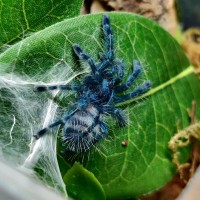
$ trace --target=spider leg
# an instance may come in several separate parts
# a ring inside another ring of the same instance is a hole
[[[105,52],[106,52],[105,54],[107,58],[109,61],[113,61],[114,57],[113,44],[113,35],[111,30],[110,19],[108,15],[103,15],[102,26],[103,26],[103,30],[105,37]]]
[[[102,61],[107,60],[106,54],[101,52],[100,51],[99,56],[100,60]]]
[[[99,53],[99,58],[100,56],[101,63],[99,63],[97,67],[99,71],[103,71],[106,67],[108,67],[110,63],[114,60],[113,41],[113,37],[110,24],[110,20],[108,15],[103,15],[102,26],[103,26],[103,30],[105,38],[104,42],[105,44],[105,53]]]
[[[88,62],[88,63],[91,68],[92,71],[95,75],[95,73],[97,70],[97,68],[93,60],[87,53],[83,52],[82,48],[77,44],[74,44],[73,47],[73,49],[75,53],[79,58],[80,59]]]
[[[99,122],[100,126],[101,132],[106,135],[107,135],[108,131],[106,124],[103,122],[101,121]]]
[[[148,91],[149,91],[149,88],[150,90],[152,84],[151,81],[148,80],[146,81],[142,84],[135,88],[131,93],[121,96],[115,96],[114,99],[114,103],[120,103],[131,99],[136,97],[140,96]]]
[[[103,79],[102,84],[102,92],[104,96],[107,96],[108,95],[110,90],[109,89],[109,84],[107,79]]]
[[[69,90],[78,91],[80,90],[80,86],[76,84],[68,84],[64,85],[41,85],[35,86],[34,91],[39,92],[43,92],[51,90]]]
[[[115,84],[113,85],[118,85],[122,80],[124,76],[124,65],[123,64],[119,59],[114,67],[113,71],[117,73],[117,78],[115,78],[113,83]]]
[[[129,75],[125,83],[121,85],[115,86],[115,91],[116,93],[120,93],[126,91],[133,83],[135,79],[139,76],[142,71],[142,67],[140,63],[139,62],[139,61],[134,60],[133,63],[133,71],[131,75]]]
[[[62,118],[56,121],[44,128],[39,131],[33,135],[36,139],[38,139],[48,132],[50,129],[62,124],[65,124],[68,119],[78,110],[76,108],[75,110],[68,114],[69,115],[64,115]]]
[[[97,67],[98,71],[102,71],[107,67],[108,67],[110,63],[108,59],[106,58],[104,59],[100,59],[103,61],[101,62],[97,65]]]
[[[101,139],[106,137],[108,133],[108,129],[105,123],[101,121],[99,121],[99,125],[101,133],[102,134],[100,134],[95,137],[95,141],[97,142],[97,141],[101,140]]]
[[[36,139],[38,139],[48,132],[49,130],[50,129],[62,124],[64,124],[64,123],[61,119],[57,121],[49,125],[49,126],[42,129],[33,135]]]
[[[111,116],[115,118],[118,124],[122,127],[126,126],[127,124],[127,119],[124,112],[121,109],[109,106],[104,106],[103,108],[103,112],[110,114]]]

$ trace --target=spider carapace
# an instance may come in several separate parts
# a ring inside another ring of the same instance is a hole
[[[35,87],[35,91],[43,92],[44,91],[59,89],[60,90],[73,90],[76,94],[76,101],[73,106],[68,108],[65,114],[58,120],[37,132],[34,136],[37,139],[47,133],[50,129],[59,125],[64,125],[63,136],[63,141],[67,146],[67,151],[78,152],[84,152],[91,148],[97,142],[107,136],[109,130],[107,125],[105,122],[105,115],[109,115],[113,117],[121,127],[126,126],[127,122],[124,111],[115,105],[133,98],[138,97],[147,92],[151,86],[151,81],[147,80],[140,85],[135,87],[132,91],[121,95],[132,86],[135,80],[142,73],[142,65],[134,59],[132,67],[132,72],[124,82],[125,67],[121,61],[114,56],[113,44],[114,40],[110,23],[110,19],[108,15],[103,15],[102,25],[104,36],[104,52],[100,53],[99,57],[100,61],[99,62],[95,62],[88,53],[84,52],[82,48],[77,44],[73,44],[73,49],[76,55],[79,59],[88,63],[91,71],[83,80],[81,84],[73,83],[62,85],[39,85]]]

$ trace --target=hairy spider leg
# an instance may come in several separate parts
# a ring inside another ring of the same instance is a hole
[[[99,125],[101,130],[101,134],[98,134],[96,138],[95,139],[96,142],[104,138],[108,135],[108,129],[106,125],[103,121],[99,121]]]
[[[100,60],[103,62],[100,62],[97,66],[97,68],[99,72],[103,72],[103,70],[109,66],[110,66],[110,62],[106,57],[104,53],[104,57],[106,58]],[[103,53],[101,53],[101,58],[103,55]]]
[[[61,90],[68,90],[79,91],[80,89],[80,85],[76,84],[68,84],[62,85],[64,84],[61,84],[57,85],[41,85],[35,86],[34,91],[39,92],[43,92],[51,90],[58,90],[56,89]]]
[[[50,129],[59,125],[63,124],[63,122],[61,119],[57,121],[49,125],[49,126],[42,129],[33,135],[36,139],[38,139],[48,132],[49,130]]]
[[[148,91],[149,91],[149,88],[150,90],[152,83],[151,85],[151,81],[148,80],[146,81],[142,84],[135,88],[132,92],[122,96],[114,96],[114,103],[120,103],[131,99],[140,96]]]
[[[107,106],[103,106],[103,112],[107,113],[114,117],[119,125],[122,127],[126,126],[127,124],[127,119],[124,112],[121,109],[106,105]]]
[[[100,52],[99,55],[100,60],[103,61],[107,60],[106,54],[102,52]]]
[[[69,114],[67,115],[65,115],[60,119],[56,121],[44,128],[39,131],[33,135],[36,139],[38,139],[48,132],[49,130],[50,129],[55,127],[59,125],[65,124],[68,119],[77,111],[77,109],[75,110]]]
[[[114,89],[116,93],[120,93],[125,91],[130,88],[130,87],[138,76],[139,76],[142,71],[142,67],[140,63],[139,62],[139,61],[134,60],[133,63],[133,71],[131,75],[129,75],[125,83],[121,85],[115,86],[115,89]]]
[[[84,61],[88,62],[89,66],[90,66],[93,73],[94,74],[96,73],[97,69],[97,68],[93,60],[87,53],[83,52],[82,48],[77,44],[75,44],[72,46],[75,53],[79,58],[80,59],[84,60]]]
[[[103,26],[103,30],[105,37],[105,48],[106,56],[109,61],[113,61],[114,57],[113,44],[113,35],[111,30],[110,19],[108,15],[103,15],[102,26]]]
[[[111,29],[109,16],[105,15],[103,15],[102,25],[105,39],[104,40],[105,49],[105,53],[99,53],[99,58],[100,56],[101,63],[99,63],[97,67],[100,72],[101,72],[107,67],[111,65],[108,65],[112,63],[114,59],[113,44],[113,37]]]
[[[114,79],[113,83],[114,85],[118,85],[123,79],[124,75],[124,65],[123,64],[119,59],[116,63],[115,67],[114,65],[113,73],[117,73],[117,77]]]
[[[107,79],[103,79],[102,84],[102,92],[104,96],[107,96],[110,92],[109,84]]]

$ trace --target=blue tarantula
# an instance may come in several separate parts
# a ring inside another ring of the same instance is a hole
[[[133,61],[133,68],[132,72],[124,83],[122,83],[124,75],[124,65],[120,60],[116,60],[114,56],[113,43],[113,35],[111,29],[109,15],[103,15],[102,25],[103,27],[105,51],[104,53],[100,53],[100,62],[96,63],[94,61],[89,54],[85,53],[78,44],[73,44],[73,50],[79,59],[85,61],[89,64],[91,71],[83,80],[82,84],[78,84],[72,83],[64,85],[50,85],[52,86],[40,85],[36,86],[35,90],[39,92],[58,89],[61,90],[73,90],[76,94],[76,98],[75,105],[69,109],[61,118],[35,134],[35,138],[37,139],[44,135],[48,130],[59,125],[64,125],[63,136],[63,141],[67,146],[67,151],[78,152],[84,152],[92,147],[97,142],[107,136],[108,132],[108,128],[103,119],[103,115],[109,115],[113,117],[121,127],[126,126],[127,122],[124,111],[114,105],[139,96],[147,92],[151,86],[151,82],[147,80],[143,83],[135,88],[132,92],[124,95],[118,95],[130,88],[133,84],[135,80],[140,74],[142,71],[142,67],[138,61]]]

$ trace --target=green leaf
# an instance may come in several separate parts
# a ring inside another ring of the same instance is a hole
[[[143,74],[136,80],[135,85],[141,84],[145,80],[151,80],[153,84],[152,89],[141,98],[135,99],[120,105],[128,113],[128,126],[122,129],[117,126],[112,118],[108,119],[109,129],[109,134],[108,138],[100,142],[86,154],[80,155],[80,159],[87,170],[91,171],[102,185],[108,199],[114,199],[134,197],[153,191],[161,187],[169,181],[174,175],[176,170],[172,162],[172,157],[171,152],[168,148],[168,143],[170,139],[177,131],[176,122],[180,121],[180,129],[188,126],[189,122],[187,108],[189,108],[193,99],[200,105],[200,83],[182,50],[175,40],[166,32],[156,24],[142,17],[136,15],[124,13],[110,13],[111,23],[114,39],[115,56],[123,61],[126,67],[126,77],[131,71],[133,59],[139,60],[142,63],[144,70]],[[12,67],[1,67],[1,72],[16,72],[32,78],[33,81],[51,81],[53,74],[49,74],[48,70],[57,67],[57,71],[68,69],[77,72],[82,71],[86,67],[79,62],[72,49],[72,44],[77,43],[97,61],[99,53],[103,51],[103,36],[101,23],[102,19],[102,14],[79,17],[58,23],[30,37],[15,45],[0,55],[0,62],[5,63],[13,63]],[[63,102],[67,108],[72,100],[73,94],[71,98],[66,98]],[[128,141],[128,145],[125,147],[120,144],[124,141]],[[55,65],[60,62],[64,62],[65,66]],[[49,96],[41,95],[40,97],[47,100]],[[42,76],[48,73],[48,79]],[[200,114],[198,106],[197,110],[198,118]],[[71,162],[71,154],[69,156],[68,162]],[[9,107],[5,112],[10,112]]]
[[[64,159],[63,157],[58,154],[57,157],[57,158],[59,165],[60,171],[63,178],[64,176],[71,167]]]
[[[79,163],[75,163],[73,166],[66,174],[63,178],[64,182],[65,182],[68,193],[71,197],[77,200],[104,200],[105,198],[105,194],[101,185],[92,173],[87,170],[81,165]]]
[[[51,0],[53,1],[45,0],[27,0],[29,1],[21,0],[1,0],[0,3],[1,20],[0,21],[0,48],[6,45],[11,44],[15,41],[21,39],[30,32],[35,32],[43,29],[47,27],[64,19],[73,17],[79,15],[81,7],[83,0]]]

